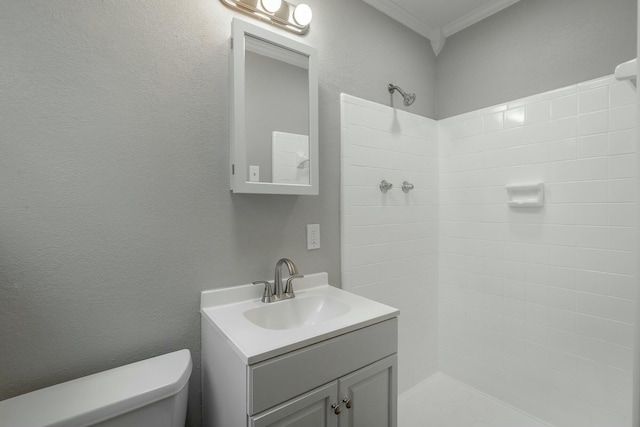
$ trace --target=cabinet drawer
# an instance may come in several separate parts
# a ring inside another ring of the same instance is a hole
[[[250,417],[249,422],[249,427],[301,426],[308,427],[335,427],[337,424],[337,415],[335,415],[331,405],[337,401],[338,388],[336,382],[333,382],[316,389],[302,396],[297,397],[275,408],[266,411],[258,415]]]
[[[330,339],[278,357],[247,367],[248,394],[247,399],[247,414],[251,416],[347,374],[397,352],[397,317],[389,320]]]

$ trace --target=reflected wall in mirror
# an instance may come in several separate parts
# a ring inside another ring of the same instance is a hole
[[[232,55],[231,66],[232,94],[231,191],[242,193],[285,194],[318,194],[317,87],[317,73],[315,65],[315,52],[312,48],[241,20],[234,19],[232,25]]]
[[[303,163],[302,159],[308,159],[309,149],[309,131],[308,58],[296,52],[282,49],[274,49],[272,44],[247,35],[245,49],[245,119],[248,124],[246,136],[247,156],[246,181],[252,181],[251,170],[257,167],[260,174],[253,179],[262,182],[300,184],[309,185],[308,162]]]

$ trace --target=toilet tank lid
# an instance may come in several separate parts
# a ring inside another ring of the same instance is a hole
[[[189,350],[185,349],[94,374],[25,394],[0,402],[0,427],[46,427],[76,425],[89,425],[112,418],[174,395],[181,391],[188,382],[193,367]]]

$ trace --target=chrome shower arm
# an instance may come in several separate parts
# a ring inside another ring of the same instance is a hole
[[[394,94],[392,93],[396,90],[404,97],[406,97],[406,93],[399,87],[392,84],[389,84],[388,87],[389,93]]]

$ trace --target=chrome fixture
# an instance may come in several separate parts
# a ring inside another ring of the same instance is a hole
[[[297,268],[291,259],[285,258],[281,258],[276,264],[275,270],[274,287],[274,295],[277,300],[284,299],[292,298],[296,295],[293,294],[291,280],[297,277],[293,276],[303,277],[298,274]],[[287,287],[291,287],[290,295],[283,292],[281,270],[283,264],[287,266],[290,276],[291,276],[287,282],[285,288],[285,292]]]
[[[277,300],[275,299],[272,288],[271,283],[270,283],[266,281],[256,281],[252,282],[253,285],[264,284],[265,286],[264,292],[261,301],[267,303],[273,302]]]
[[[295,294],[293,290],[293,280],[297,278],[302,278],[305,276],[298,274],[296,274],[291,276],[287,279],[286,284],[284,289],[283,298],[284,299],[294,298]]]
[[[309,168],[310,166],[310,158],[307,156],[301,156],[301,161],[297,164],[297,168],[300,169]]]
[[[403,97],[405,106],[409,106],[413,104],[416,99],[416,95],[412,93],[406,93],[399,87],[389,83],[388,87],[389,93],[393,94],[393,92],[397,90]]]
[[[294,5],[284,0],[219,0],[225,5],[235,10],[238,10],[255,18],[272,24],[284,29],[300,35],[306,34],[309,30],[312,14],[311,8],[305,4]]]
[[[389,190],[393,188],[393,184],[390,183],[385,180],[382,180],[379,186],[381,192],[385,193]]]
[[[414,189],[414,185],[408,182],[409,181],[404,181],[402,185],[402,191],[406,193]]]
[[[303,275],[299,274],[296,266],[289,258],[282,258],[276,263],[274,283],[272,288],[270,281],[256,281],[252,282],[253,285],[264,284],[265,286],[264,292],[261,301],[267,303],[294,298],[295,294],[293,290],[293,280],[295,279],[304,277]],[[283,264],[287,266],[290,277],[287,279],[283,290],[281,270]]]

